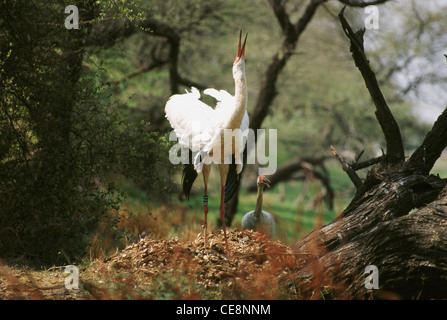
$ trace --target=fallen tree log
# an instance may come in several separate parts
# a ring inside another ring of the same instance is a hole
[[[299,257],[300,264],[297,274],[301,281],[307,278],[311,289],[327,287],[334,291],[334,297],[340,297],[362,299],[370,297],[382,298],[391,293],[396,297],[405,299],[428,298],[447,298],[447,193],[446,180],[431,176],[416,175],[383,182],[365,194],[362,198],[357,200],[358,206],[352,206],[333,222],[313,232],[293,246],[294,253]],[[370,265],[377,267],[378,279],[378,290],[372,290],[364,285],[368,275],[364,269]],[[317,272],[324,273],[324,282],[321,277]],[[421,209],[411,210],[418,207]]]

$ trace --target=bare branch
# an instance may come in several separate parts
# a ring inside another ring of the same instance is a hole
[[[382,156],[379,157],[370,159],[365,161],[359,162],[353,162],[355,163],[351,164],[351,168],[356,171],[359,170],[364,169],[368,167],[378,163],[382,161],[385,158]]]
[[[178,78],[178,83],[185,86],[190,87],[195,87],[198,89],[203,90],[207,88],[208,88],[208,86],[204,84],[193,81],[189,79],[183,77],[179,75]]]
[[[122,79],[115,81],[114,85],[116,86],[117,85],[123,81],[126,80],[128,80],[143,73],[148,72],[167,63],[167,61],[155,60],[157,61],[153,61],[147,65],[140,68],[139,69],[128,74]]]
[[[376,111],[375,114],[384,134],[387,146],[386,160],[391,163],[404,162],[404,152],[403,143],[399,127],[391,112],[381,91],[375,75],[370,66],[369,62],[364,53],[363,40],[364,29],[354,32],[349,24],[346,20],[343,15],[345,7],[343,8],[339,15],[340,22],[346,35],[349,39],[351,43],[351,49],[352,56],[357,67],[360,71],[365,82],[367,88],[376,107]]]
[[[321,182],[322,186],[326,189],[326,202],[329,208],[332,209],[335,195],[335,193],[331,185],[329,176],[324,165],[324,161],[328,159],[328,156],[318,156],[320,157],[304,158],[297,157],[288,161],[279,167],[274,174],[268,176],[270,183],[270,187],[272,188],[278,183],[290,180],[296,180],[307,179],[310,175]],[[255,182],[247,187],[247,191],[253,192],[257,190],[257,185]],[[297,172],[304,172],[304,175],[297,176]],[[318,170],[319,167],[323,170]]]
[[[361,180],[353,168],[347,163],[344,160],[337,152],[333,146],[331,146],[331,150],[334,155],[339,162],[341,163],[343,169],[348,175],[351,180],[354,184],[357,190],[361,188],[363,184]]]
[[[215,13],[216,8],[212,6],[208,5],[204,5],[201,9],[201,13],[200,13],[199,17],[196,18],[191,20],[184,26],[182,26],[177,29],[178,33],[181,33],[185,31],[189,31],[194,28],[198,28],[196,27],[201,24],[205,20],[209,17],[214,17],[212,18],[219,19],[219,15]]]
[[[294,173],[301,170],[314,171],[313,167],[321,164],[328,159],[325,155],[320,157],[310,158],[301,158],[297,157],[290,160],[285,163],[278,168],[276,172],[269,177],[270,182],[270,186],[272,187],[282,181],[288,180],[292,175]]]
[[[250,116],[250,128],[254,130],[259,129],[265,117],[267,116],[269,108],[277,94],[276,85],[277,80],[280,73],[286,64],[297,44],[300,37],[313,17],[318,7],[328,0],[311,0],[296,25],[292,24],[286,11],[284,6],[284,2],[280,0],[270,0],[271,5],[285,36],[284,41],[280,49],[273,57],[264,75],[262,82],[260,91],[254,108]]]
[[[447,107],[434,124],[430,132],[428,132],[423,142],[406,162],[406,169],[412,172],[426,174],[430,172],[438,158],[439,158],[442,152],[447,146]]]
[[[287,13],[283,4],[282,1],[270,0],[270,4],[276,17],[278,22],[280,25],[282,29],[283,33],[286,33],[293,29],[293,25],[290,21],[290,19],[288,13]]]

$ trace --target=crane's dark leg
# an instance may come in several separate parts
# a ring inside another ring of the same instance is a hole
[[[225,212],[224,200],[225,198],[225,185],[228,174],[229,169],[229,165],[227,164],[219,164],[219,168],[221,181],[221,194],[220,211],[221,219],[224,232],[225,244],[227,252],[228,250],[228,245],[226,233]]]

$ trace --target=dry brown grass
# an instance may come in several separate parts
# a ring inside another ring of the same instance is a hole
[[[312,269],[313,279],[301,279],[296,276],[300,263],[291,248],[278,241],[273,241],[265,235],[254,231],[231,229],[228,233],[229,252],[225,252],[223,234],[219,229],[208,235],[208,246],[204,248],[201,234],[193,240],[182,240],[178,238],[162,239],[154,239],[147,237],[131,244],[107,258],[96,259],[87,266],[79,268],[81,288],[77,290],[68,290],[64,288],[65,275],[63,267],[54,267],[41,272],[5,266],[0,267],[0,299],[181,299],[320,299],[330,297],[349,298],[343,294],[343,287],[329,279],[323,268],[316,263],[317,251],[307,260]]]
[[[152,298],[157,298],[154,284],[161,283],[168,286],[163,288],[161,293],[177,299],[204,298],[279,299],[281,295],[288,294],[285,285],[289,280],[290,269],[295,266],[295,257],[289,248],[278,241],[273,241],[261,233],[233,229],[228,231],[229,253],[225,252],[222,232],[216,231],[208,235],[209,246],[203,248],[203,237],[199,236],[194,241],[181,241],[177,238],[172,238],[168,240],[157,240],[146,238],[126,248],[104,262],[112,273],[122,273],[140,280],[137,286],[142,291],[153,292]]]
[[[142,209],[129,206],[120,212],[117,226],[119,231],[128,234],[127,240],[117,239],[110,225],[111,221],[105,221],[100,227],[88,251],[90,259],[86,266],[79,267],[81,289],[77,290],[67,290],[64,286],[64,267],[55,267],[41,271],[3,265],[0,268],[0,299],[263,299],[299,299],[350,298],[344,294],[345,286],[330,279],[322,266],[318,262],[317,257],[323,253],[321,248],[311,248],[304,267],[302,258],[296,256],[291,248],[278,240],[274,241],[264,234],[248,230],[232,229],[228,230],[229,252],[225,252],[223,234],[221,230],[215,230],[208,233],[208,247],[203,247],[203,237],[201,226],[189,212],[181,206]],[[310,268],[311,278],[297,277],[299,269],[303,267]],[[174,228],[177,236],[172,236]],[[146,237],[137,237],[143,233]]]

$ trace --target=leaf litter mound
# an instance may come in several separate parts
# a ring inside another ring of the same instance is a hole
[[[208,289],[228,290],[235,296],[250,298],[276,298],[291,281],[291,272],[296,266],[296,259],[291,249],[279,241],[274,241],[264,234],[249,230],[232,229],[227,231],[228,246],[230,250],[225,251],[225,243],[222,231],[217,230],[208,235],[207,247],[204,247],[204,237],[200,236],[192,241],[182,242],[177,238],[156,240],[145,237],[138,242],[130,245],[108,259],[109,268],[141,276],[148,280],[167,276],[188,279],[192,285]]]
[[[64,267],[53,267],[44,271],[34,271],[26,269],[12,268],[0,264],[0,299],[162,299],[299,299],[301,293],[293,275],[297,269],[297,261],[292,249],[279,241],[274,241],[264,234],[248,230],[233,229],[227,231],[229,251],[225,251],[224,232],[217,230],[208,235],[208,246],[204,248],[203,235],[192,241],[181,241],[177,238],[165,239],[153,239],[146,237],[107,258],[93,260],[88,266],[80,267],[80,290],[67,290],[63,284],[66,283]]]

